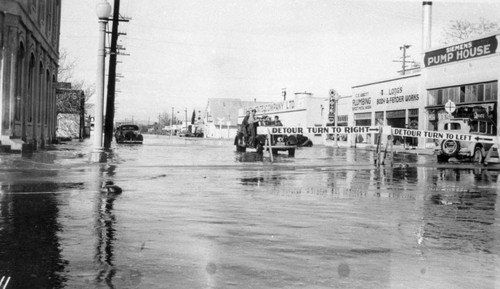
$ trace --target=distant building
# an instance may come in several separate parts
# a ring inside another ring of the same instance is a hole
[[[59,38],[60,32],[61,0],[1,0],[0,5],[0,23],[1,27],[0,36],[0,140],[3,145],[8,145],[14,150],[20,150],[24,148],[36,149],[50,143],[56,136],[56,96],[54,84],[57,80]]]
[[[82,139],[90,136],[89,127],[85,125],[88,120],[85,116],[85,96],[83,90],[71,89],[71,85],[69,82],[67,88],[60,88],[56,89],[57,126],[56,131],[56,137],[66,139]]]
[[[243,101],[237,98],[210,98],[208,101],[205,114],[204,129],[205,137],[222,138],[234,138],[236,134],[238,122],[238,111],[243,107],[267,104],[270,102],[261,102]]]

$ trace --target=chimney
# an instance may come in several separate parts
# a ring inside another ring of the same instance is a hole
[[[431,30],[432,22],[431,24],[432,10],[432,1],[424,1],[423,4],[423,10],[422,37],[422,51],[424,51],[430,48],[431,46]]]

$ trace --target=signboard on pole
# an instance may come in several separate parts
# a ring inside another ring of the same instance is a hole
[[[329,102],[329,111],[328,118],[330,122],[335,122],[335,110],[337,93],[334,89],[330,89],[329,94],[330,95]]]

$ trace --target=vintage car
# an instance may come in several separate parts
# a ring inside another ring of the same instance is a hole
[[[452,133],[477,135],[478,142],[460,141],[447,139],[436,142],[436,149],[438,161],[447,161],[451,158],[462,159],[471,159],[475,163],[483,163],[488,150],[492,147],[493,143],[480,142],[481,139],[494,139],[491,137],[496,136],[496,125],[489,119],[452,118],[447,120],[440,124],[439,131]]]
[[[134,124],[122,124],[117,127],[115,131],[115,139],[117,143],[142,144],[143,142],[143,137],[138,126]]]

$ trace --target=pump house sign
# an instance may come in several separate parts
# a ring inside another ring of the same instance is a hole
[[[463,43],[458,44],[435,50],[425,53],[424,60],[425,66],[427,67],[449,63],[483,56],[490,55],[496,53],[498,42],[496,36],[492,36],[490,37],[484,38]]]

